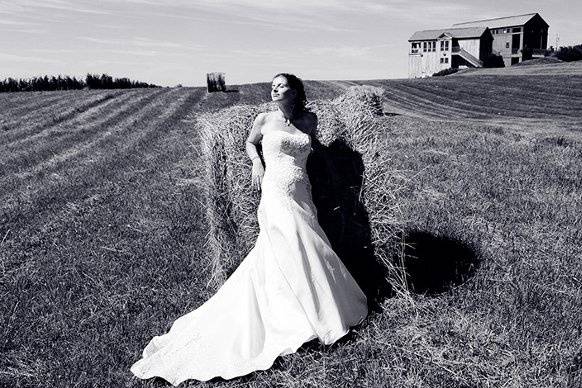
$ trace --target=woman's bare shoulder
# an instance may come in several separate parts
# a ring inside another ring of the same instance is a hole
[[[262,113],[258,113],[254,120],[255,124],[264,124],[268,119],[268,113],[270,112],[260,112]]]
[[[253,122],[253,124],[249,134],[248,141],[255,143],[259,142],[261,140],[263,133],[263,129],[269,120],[268,112],[262,112],[257,114]]]

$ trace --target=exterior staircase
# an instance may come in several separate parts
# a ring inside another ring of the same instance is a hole
[[[458,55],[473,66],[476,67],[483,67],[483,61],[480,60],[462,48],[458,46],[454,46],[453,45],[452,50],[453,55]]]

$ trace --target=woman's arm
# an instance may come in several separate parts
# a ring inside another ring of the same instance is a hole
[[[259,113],[255,119],[252,127],[245,144],[246,153],[252,161],[253,165],[251,174],[252,184],[257,190],[260,190],[263,174],[264,176],[264,168],[256,147],[262,139],[262,132],[261,130],[266,120],[266,113]]]

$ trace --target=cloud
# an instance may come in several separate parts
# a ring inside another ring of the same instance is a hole
[[[54,49],[36,48],[32,48],[34,49],[30,49],[27,51],[40,53],[57,54],[62,54],[75,53],[79,51],[80,50],[68,49]]]
[[[151,11],[143,13],[146,16],[160,18],[171,18],[206,23],[211,22],[216,24],[231,25],[243,25],[257,27],[262,27],[286,31],[305,31],[306,29],[313,30],[334,32],[345,31],[354,31],[343,26],[335,26],[332,24],[321,21],[305,26],[305,18],[291,15],[287,15],[284,17],[277,17],[270,15],[264,15],[263,13],[249,12],[249,10],[229,10],[223,13],[216,12],[208,15],[208,10],[204,13],[199,11],[191,10],[192,11],[179,13]],[[217,10],[211,10],[212,13]]]
[[[170,49],[194,50],[203,49],[206,47],[205,46],[196,44],[189,44],[187,45],[173,41],[157,40],[145,37],[136,37],[125,39],[110,39],[98,38],[86,36],[78,37],[76,39],[108,46],[121,46],[125,47],[132,46],[138,48],[147,48]]]
[[[50,59],[38,57],[24,56],[5,53],[0,53],[0,59],[5,60],[9,62],[38,63],[63,64],[64,62],[57,60]]]
[[[35,26],[40,24],[38,23],[28,22],[13,20],[0,19],[0,25],[19,26]]]
[[[32,34],[37,35],[42,34],[46,34],[47,31],[43,29],[2,29],[3,32],[8,32],[18,34]]]
[[[0,14],[5,14],[25,18],[42,16],[46,16],[47,12],[51,10],[57,10],[75,13],[102,15],[110,15],[111,11],[96,8],[89,2],[81,0],[82,1],[52,0],[16,0],[8,2],[8,1],[0,3]]]
[[[307,49],[307,54],[315,56],[327,56],[332,57],[365,59],[369,61],[377,61],[381,60],[378,56],[378,51],[385,49],[385,50],[397,48],[398,44],[396,43],[392,43],[390,44],[384,44],[364,46],[359,45],[357,46],[339,46],[335,47],[331,46],[312,48]]]
[[[369,19],[371,23],[378,23],[384,18],[386,23],[407,21],[422,25],[433,23],[443,20],[442,25],[448,25],[454,16],[471,9],[470,5],[447,0],[437,3],[431,0],[322,0],[318,1],[308,0],[197,0],[175,0],[162,4],[158,1],[150,0],[103,0],[110,3],[122,3],[135,9],[136,13],[143,12],[161,17],[172,17],[207,22],[211,20],[218,23],[233,24],[250,24],[279,30],[298,31],[352,32],[367,29],[362,27],[360,21]]]

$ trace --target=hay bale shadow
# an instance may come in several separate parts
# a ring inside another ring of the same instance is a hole
[[[315,139],[312,144],[313,150],[307,164],[307,169],[311,184],[313,201],[317,209],[318,221],[329,239],[332,247],[367,296],[369,308],[373,310],[379,309],[379,303],[382,298],[391,294],[391,289],[387,280],[387,268],[378,262],[374,254],[371,236],[371,229],[368,214],[361,200],[361,194],[364,172],[364,164],[360,153],[351,149],[344,139],[338,138],[326,146]]]
[[[410,230],[405,233],[404,265],[409,286],[412,292],[429,295],[436,295],[447,291],[472,277],[480,262],[480,255],[478,251],[473,245],[449,236],[438,236],[426,231]]]

